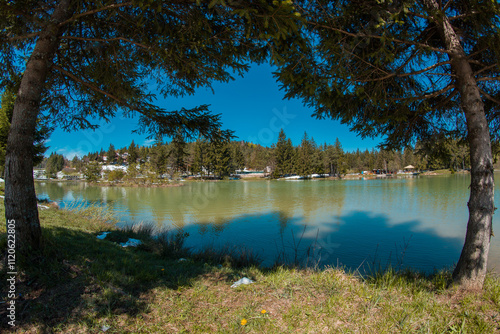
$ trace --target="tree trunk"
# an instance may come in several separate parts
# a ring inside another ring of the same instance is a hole
[[[71,0],[62,0],[52,15],[50,22],[40,34],[32,54],[27,63],[16,99],[7,144],[7,149],[5,167],[5,213],[7,222],[14,220],[15,224],[16,247],[19,254],[26,254],[31,250],[39,249],[41,245],[41,234],[33,176],[33,166],[32,153],[34,136],[41,98],[52,61],[58,46],[61,30],[57,25],[71,16],[69,9]]]
[[[487,262],[492,230],[492,218],[494,211],[494,175],[490,136],[488,124],[485,116],[483,103],[470,66],[465,57],[460,57],[452,60],[453,68],[457,76],[457,84],[461,97],[462,107],[466,118],[468,133],[468,140],[470,148],[471,173],[470,197],[468,202],[469,214],[465,243],[458,263],[453,273],[453,279],[455,283],[467,289],[482,289],[483,284],[487,269]]]
[[[440,29],[441,35],[450,54],[451,66],[456,78],[456,86],[461,98],[461,105],[467,122],[468,140],[470,146],[471,174],[470,196],[468,204],[469,216],[465,241],[460,258],[453,273],[453,279],[454,283],[465,289],[482,289],[487,269],[487,262],[492,231],[492,216],[494,212],[494,186],[493,163],[489,130],[479,89],[475,80],[474,75],[459,39],[445,15],[434,18]],[[437,11],[439,8],[436,0],[425,0],[426,5],[432,10]]]

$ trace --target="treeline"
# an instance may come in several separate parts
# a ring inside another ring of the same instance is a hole
[[[345,152],[338,137],[333,144],[318,145],[306,132],[299,145],[295,146],[282,129],[276,143],[269,147],[243,141],[212,142],[202,139],[187,143],[181,135],[174,137],[170,143],[165,143],[159,140],[152,146],[138,146],[132,141],[128,147],[116,148],[112,144],[108,149],[87,154],[81,158],[75,156],[71,161],[65,160],[65,166],[75,168],[80,172],[88,171],[89,164],[93,163],[93,173],[98,176],[97,165],[107,164],[127,166],[126,174],[131,178],[139,174],[144,175],[160,176],[177,174],[199,174],[203,176],[212,176],[223,177],[245,168],[249,170],[264,171],[275,177],[286,175],[310,175],[315,173],[336,176],[364,171],[381,170],[388,172],[397,172],[409,164],[420,170],[450,169],[455,170],[470,168],[468,146],[457,140],[441,137],[433,138],[426,142],[419,142],[413,147],[408,147],[403,150],[392,150],[376,149],[361,151]],[[53,175],[61,166],[60,159],[53,153],[39,167],[46,167]]]

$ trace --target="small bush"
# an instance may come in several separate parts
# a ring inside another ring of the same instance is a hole
[[[258,267],[262,264],[262,260],[259,255],[255,253],[250,249],[249,249],[226,245],[226,246],[219,248],[205,246],[200,251],[192,253],[192,258],[196,261],[200,261],[215,264],[220,264],[225,267],[236,268],[252,267],[253,266]]]
[[[156,248],[160,256],[165,257],[176,257],[187,256],[188,250],[184,248],[184,244],[185,240],[189,235],[189,233],[180,231],[174,234],[169,231],[164,231],[156,235],[155,242],[157,247]]]

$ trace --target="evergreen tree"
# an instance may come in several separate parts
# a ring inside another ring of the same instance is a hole
[[[91,161],[93,162],[88,163],[83,173],[85,178],[88,182],[97,182],[101,177],[102,168],[100,164],[96,161]]]
[[[302,176],[310,176],[313,172],[314,164],[310,163],[314,153],[314,147],[306,132],[304,132],[304,135],[299,148],[298,147],[297,168],[297,173]]]
[[[323,154],[322,150],[316,143],[313,137],[312,136],[310,140],[309,141],[312,151],[310,158],[311,169],[312,173],[317,174],[322,174],[323,172]]]
[[[229,175],[234,172],[234,166],[232,160],[231,149],[229,143],[225,141],[226,142],[214,142],[212,148],[213,152],[212,157],[213,164],[212,162],[214,173],[219,177],[224,177]]]
[[[14,109],[14,105],[16,97],[11,86],[3,92],[1,97],[0,118],[0,176],[3,176],[4,172],[7,141]],[[53,129],[48,126],[47,120],[39,117],[36,123],[36,130],[33,141],[32,152],[33,165],[35,166],[41,163],[44,157],[44,154],[48,148],[45,144],[45,142],[49,137]]]
[[[170,156],[173,161],[172,166],[175,172],[181,172],[181,173],[186,171],[186,165],[185,160],[188,153],[187,153],[186,149],[187,145],[181,132],[177,132],[172,141],[170,145],[171,147]]]
[[[84,166],[82,161],[76,154],[71,161],[71,167],[76,169],[76,170],[80,172]]]
[[[120,109],[126,117],[139,117],[139,130],[154,135],[172,135],[180,129],[192,135],[202,134],[210,138],[217,134],[229,139],[231,131],[220,132],[220,115],[211,114],[206,105],[187,110],[167,111],[151,103],[155,97],[149,90],[153,81],[164,96],[180,96],[193,93],[198,87],[210,87],[214,81],[228,82],[234,73],[241,74],[247,70],[249,61],[262,61],[269,56],[269,38],[276,38],[276,44],[297,29],[295,11],[292,2],[232,1],[155,1],[143,0],[112,2],[108,1],[61,1],[14,0],[1,2],[0,19],[0,90],[17,77],[21,78],[7,144],[5,206],[6,221],[14,219],[16,223],[16,245],[19,254],[41,247],[41,231],[38,214],[35,189],[32,177],[32,148],[37,120],[40,113],[50,114],[52,122],[66,129],[97,128],[92,119],[111,119]],[[271,53],[273,59],[279,54]]]
[[[149,159],[150,167],[150,172],[154,173],[157,176],[161,176],[167,172],[167,165],[169,154],[167,147],[163,143],[161,139],[157,139],[150,151],[150,161]]]
[[[113,144],[110,144],[110,145],[106,153],[107,157],[107,163],[112,164],[116,162],[117,158],[117,153]]]
[[[293,147],[290,139],[287,139],[285,133],[282,128],[278,136],[278,140],[276,144],[275,153],[276,165],[277,175],[286,175],[292,173],[293,157],[294,155],[293,151]]]
[[[239,142],[236,142],[232,144],[231,157],[233,164],[233,168],[236,170],[243,170],[245,167],[245,159],[243,153],[241,149],[241,146]]]
[[[52,153],[47,160],[46,169],[46,174],[50,177],[55,177],[57,173],[63,169],[65,165],[64,156],[56,153]]]
[[[347,165],[341,143],[337,137],[333,145],[328,146],[326,154],[329,170],[330,175],[336,176],[340,177],[341,175],[346,173],[347,169]]]
[[[468,289],[482,288],[487,269],[487,258],[492,232],[492,216],[494,212],[494,185],[491,141],[500,138],[500,122],[498,116],[500,101],[498,88],[500,51],[500,5],[499,1],[467,0],[443,1],[434,0],[410,1],[342,0],[333,2],[324,0],[296,0],[307,20],[302,36],[295,36],[288,45],[278,45],[281,58],[277,75],[289,98],[302,98],[306,104],[315,109],[314,115],[320,118],[329,117],[349,125],[363,136],[384,136],[386,148],[399,148],[438,132],[446,134],[457,133],[470,143],[471,179],[467,233],[461,255],[453,274],[454,282]]]
[[[134,162],[128,164],[126,172],[125,179],[130,180],[135,180],[137,177],[139,173],[138,169],[137,168],[137,164]]]
[[[210,146],[206,139],[202,137],[197,139],[194,146],[194,155],[192,169],[191,169],[193,173],[199,173],[203,176],[207,171],[208,175],[210,170],[209,163],[209,152]]]
[[[138,151],[136,146],[133,140],[129,146],[127,151],[128,155],[127,162],[130,164],[135,164],[138,158]]]
[[[145,146],[143,146],[138,149],[138,158],[140,161],[140,163],[144,163],[148,161],[149,153],[149,148]]]

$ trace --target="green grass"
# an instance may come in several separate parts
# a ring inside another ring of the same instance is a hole
[[[390,271],[363,278],[335,268],[319,270],[278,267],[267,269],[260,268],[252,261],[238,261],[249,254],[232,255],[232,248],[193,253],[183,247],[184,234],[156,230],[151,224],[120,230],[112,227],[116,220],[104,209],[95,207],[76,212],[52,209],[40,211],[45,247],[20,271],[16,288],[21,295],[17,303],[18,328],[11,330],[2,317],[0,331],[24,333],[101,333],[103,326],[110,326],[108,333],[338,333],[492,333],[500,330],[500,282],[496,275],[489,273],[482,293],[469,293],[447,288],[451,273],[444,271],[428,277],[411,271],[401,272]],[[123,248],[116,244],[130,237],[143,240],[145,244],[137,248]],[[244,276],[254,279],[257,283],[232,289],[229,285]],[[3,204],[0,209],[2,220],[0,229],[3,239],[5,234]],[[112,231],[108,238],[100,240],[95,237],[102,231]],[[4,283],[6,272],[2,267],[0,278]],[[4,299],[7,293],[2,289],[1,295]],[[179,257],[186,257],[187,261],[179,261]],[[151,235],[163,233],[159,238]],[[5,253],[5,244],[0,250]]]

